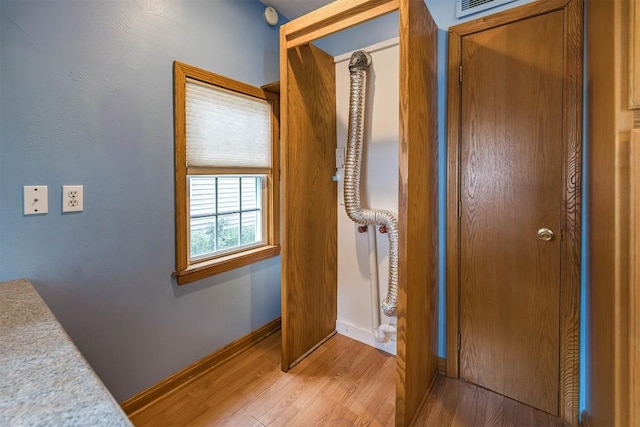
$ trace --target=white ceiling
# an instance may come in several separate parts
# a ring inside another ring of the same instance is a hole
[[[332,2],[334,0],[258,0],[266,5],[275,7],[279,14],[291,20],[301,16],[309,12]]]

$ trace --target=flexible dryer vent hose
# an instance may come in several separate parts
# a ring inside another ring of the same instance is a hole
[[[367,225],[382,225],[386,227],[389,240],[389,268],[388,291],[387,296],[381,304],[384,314],[390,317],[395,315],[397,310],[398,282],[398,222],[394,213],[384,210],[362,209],[360,201],[360,184],[362,149],[363,145],[366,92],[367,70],[371,63],[371,56],[365,51],[355,51],[351,57],[349,66],[350,74],[350,100],[348,138],[346,154],[344,188],[344,199],[346,211],[350,219],[357,223]]]

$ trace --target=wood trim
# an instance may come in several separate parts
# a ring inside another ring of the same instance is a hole
[[[267,100],[263,90],[259,88],[230,78],[211,72],[207,70],[177,61],[174,61],[174,68],[180,68],[187,78],[200,81],[206,85],[213,85],[244,94],[265,100]]]
[[[288,188],[287,181],[287,171],[286,166],[288,162],[287,147],[288,131],[287,133],[288,113],[288,106],[287,85],[288,74],[287,70],[288,58],[288,52],[286,48],[286,29],[284,24],[280,29],[279,35],[280,39],[280,62],[279,66],[280,74],[280,99],[281,103],[280,114],[281,125],[280,128],[280,140],[281,152],[280,160],[282,165],[282,169],[280,173],[280,188],[282,192],[281,222],[282,230],[280,234],[282,254],[281,259],[281,314],[288,312],[288,299],[285,293],[285,282],[283,279],[289,267],[289,262],[287,254],[289,250],[287,242],[286,229],[288,224],[286,216],[284,214],[288,202],[286,196]],[[281,356],[281,369],[286,373],[289,369],[289,361],[287,356],[290,352],[288,343],[290,339],[290,335],[289,328],[286,322],[286,316],[283,315],[282,323]]]
[[[265,94],[268,100],[272,105],[271,113],[272,115],[272,158],[271,165],[272,167],[267,179],[268,193],[268,224],[269,234],[268,238],[271,245],[279,245],[280,239],[280,106],[279,83],[278,81],[278,93],[265,90]]]
[[[280,112],[279,95],[269,90],[256,87],[174,60],[174,136],[175,176],[175,203],[176,269],[172,275],[177,278],[178,285],[182,285],[226,271],[244,266],[279,254],[279,216],[279,160],[279,118]],[[268,101],[271,106],[272,132],[272,160],[271,168],[247,168],[187,167],[186,160],[186,83],[189,78],[204,85],[212,85]],[[266,174],[267,201],[265,211],[265,222],[268,235],[266,239],[267,245],[257,248],[220,256],[204,261],[191,263],[189,257],[188,206],[189,202],[187,184],[187,174],[226,174]],[[276,82],[266,86],[275,88],[280,84]]]
[[[230,167],[198,167],[187,167],[187,175],[225,175],[223,174],[232,175],[244,175],[250,174],[259,175],[267,175],[272,173],[272,168],[252,168]]]
[[[531,17],[563,9],[565,22],[565,82],[563,95],[565,156],[563,167],[564,184],[563,195],[563,226],[564,238],[562,248],[563,265],[561,283],[560,352],[560,416],[564,422],[574,425],[578,424],[579,370],[580,250],[581,246],[582,135],[583,39],[582,0],[542,0],[450,28],[449,34],[448,107],[448,138],[447,259],[447,375],[455,378],[459,377],[459,355],[457,344],[459,329],[459,254],[459,224],[458,211],[459,171],[460,87],[458,75],[461,61],[460,43],[463,36]]]
[[[276,81],[276,82],[269,83],[261,86],[261,88],[265,91],[280,95],[280,81]]]
[[[582,150],[583,108],[583,0],[572,0],[565,6],[565,29],[564,42],[565,52],[564,75],[565,81],[563,97],[565,151],[563,176],[565,181],[563,195],[564,206],[563,215],[562,267],[560,307],[560,419],[571,425],[578,425],[579,403],[579,365],[580,293],[582,214]]]
[[[192,264],[182,270],[173,272],[172,276],[176,278],[178,285],[184,285],[220,273],[238,268],[279,255],[280,249],[280,245],[267,245],[239,252]]]
[[[460,198],[459,187],[460,178],[459,163],[460,114],[461,114],[459,73],[461,64],[461,37],[456,32],[449,31],[449,42],[447,100],[447,136],[448,140],[447,155],[447,204],[446,239],[446,275],[447,279],[446,292],[446,334],[447,376],[454,378],[459,378],[459,359],[458,354],[459,316],[459,259],[458,255],[459,247],[459,202]]]
[[[629,0],[629,51],[628,55],[629,61],[629,109],[640,109],[640,0]]]
[[[587,411],[583,411],[581,414],[581,425],[584,427],[589,427],[593,426],[589,413]]]
[[[587,349],[589,356],[587,408],[593,425],[631,425],[629,408],[638,402],[632,400],[632,383],[638,384],[639,378],[631,375],[632,364],[629,358],[635,342],[631,340],[630,290],[637,289],[637,283],[630,282],[631,261],[630,244],[634,235],[630,233],[632,208],[630,202],[637,184],[630,180],[632,153],[630,143],[634,112],[628,109],[628,46],[629,1],[586,1],[587,33],[587,77],[589,92],[587,110],[589,190],[589,256],[592,261],[589,265],[589,327]]]
[[[285,33],[284,46],[289,49],[299,46],[328,35],[394,11],[398,9],[398,0],[341,0],[341,2],[329,4],[282,26]]]
[[[187,197],[186,143],[186,71],[182,63],[174,61],[174,150],[175,198],[175,240],[176,270],[184,270],[188,265],[188,260],[189,256],[188,251],[189,239],[186,225],[188,220]]]
[[[161,398],[179,389],[183,386],[196,379],[212,369],[266,338],[279,330],[281,326],[281,319],[277,318],[258,329],[243,337],[223,347],[202,359],[172,375],[126,400],[120,403],[120,405],[125,413],[130,417],[148,405]]]
[[[628,306],[629,316],[629,425],[635,426],[640,425],[640,406],[636,403],[640,402],[640,129],[631,130],[630,151],[629,184],[629,298]]]
[[[509,23],[513,22],[558,10],[564,9],[571,0],[540,0],[517,7],[485,17],[450,27],[449,31],[457,34],[462,37],[463,36],[486,30]]]
[[[410,425],[436,374],[438,265],[438,149],[437,100],[437,45],[438,29],[423,0],[401,0],[400,5],[400,87],[400,105],[398,225],[399,235],[397,348],[396,425]]]
[[[443,358],[437,357],[436,361],[437,365],[437,370],[440,375],[442,375],[446,376],[447,362],[447,360]]]

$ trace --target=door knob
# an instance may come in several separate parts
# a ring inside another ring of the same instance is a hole
[[[553,240],[554,236],[554,232],[551,230],[547,228],[541,228],[537,231],[537,235],[540,240],[547,242]]]

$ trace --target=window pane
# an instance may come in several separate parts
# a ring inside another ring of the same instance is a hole
[[[258,212],[246,212],[242,213],[242,217],[241,221],[242,225],[241,242],[243,245],[255,243],[262,241],[261,230],[261,212],[257,211]]]
[[[200,257],[212,253],[216,250],[215,244],[216,240],[216,236],[215,217],[209,217],[205,218],[191,219],[190,253],[191,258]]]
[[[240,245],[240,241],[239,237],[240,229],[239,214],[218,215],[218,235],[217,246],[218,250],[229,249]]]
[[[256,177],[243,177],[241,181],[242,193],[242,209],[244,210],[255,209],[259,207],[258,188],[260,188],[260,178]]]
[[[190,216],[194,217],[211,216],[216,214],[216,208],[215,177],[190,177],[189,181],[190,185]]]
[[[233,212],[238,212],[240,209],[240,177],[218,177],[218,213]]]
[[[266,236],[263,236],[262,187],[267,176],[261,175],[236,176],[224,175],[197,175],[188,177],[189,182],[190,196],[190,259],[201,260],[227,252],[241,246],[249,246],[263,243]]]

